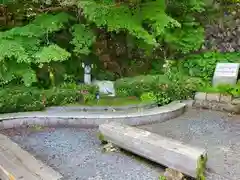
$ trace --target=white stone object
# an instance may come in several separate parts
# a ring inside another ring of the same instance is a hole
[[[103,124],[98,127],[105,140],[118,146],[124,149],[151,160],[165,166],[183,173],[192,177],[196,178],[197,172],[198,161],[201,156],[207,157],[206,150],[201,148],[197,148],[169,138],[161,136],[157,134],[137,128],[115,122],[112,122],[107,124]]]
[[[93,84],[99,87],[99,89],[100,93],[107,94],[110,96],[115,96],[115,94],[114,81],[103,81],[95,80],[94,79]]]
[[[238,63],[217,63],[214,74],[213,81],[212,79],[212,84],[213,86],[217,86],[221,84],[228,84],[232,85],[236,84],[238,76],[240,64]]]
[[[87,84],[91,84],[91,68],[93,68],[89,65],[85,65],[83,62],[82,65],[83,69],[84,67],[84,83]]]

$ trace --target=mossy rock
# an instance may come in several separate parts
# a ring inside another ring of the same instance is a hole
[[[184,176],[185,178],[184,174],[176,170],[170,168],[166,168],[165,170],[164,177],[163,175],[161,180],[185,180]]]

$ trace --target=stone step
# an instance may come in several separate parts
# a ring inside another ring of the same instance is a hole
[[[24,150],[15,143],[12,141],[7,137],[1,134],[0,135],[0,165],[2,168],[2,172],[0,172],[2,175],[4,172],[3,178],[7,173],[11,174],[17,180],[58,180],[62,178],[62,176],[51,168],[47,166],[40,161],[36,159],[30,154]],[[7,179],[2,179],[5,180],[9,180]]]
[[[9,180],[11,175],[13,176],[12,180],[18,180],[22,179],[26,180],[30,179],[33,180],[37,180],[41,179],[39,178],[35,175],[34,175],[25,168],[26,167],[21,166],[21,162],[15,157],[11,154],[6,152],[3,154],[4,153],[0,153],[1,165],[3,167],[4,167],[2,171],[3,175],[1,175],[0,177],[2,176],[2,180]]]

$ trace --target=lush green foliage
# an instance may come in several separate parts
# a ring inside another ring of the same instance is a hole
[[[116,92],[118,96],[136,96],[146,100],[147,99],[155,100],[158,104],[163,105],[175,100],[188,99],[186,98],[192,97],[193,93],[197,90],[200,83],[194,78],[184,77],[182,76],[178,78],[176,77],[169,79],[169,77],[162,75],[153,76],[147,75],[149,76],[140,76],[133,78],[125,78],[117,80],[115,85],[116,89]]]
[[[216,87],[212,87],[210,84],[205,86],[202,86],[200,89],[199,87],[199,91],[203,92],[214,93],[219,93],[223,94],[232,95],[234,97],[240,97],[240,84],[239,82],[235,85],[223,84]]]
[[[141,98],[142,101],[146,102],[150,101],[148,102],[156,102],[157,101],[157,97],[155,96],[154,92],[145,92],[147,93],[143,93],[140,98]]]
[[[46,106],[61,105],[66,105],[66,104],[79,102],[84,99],[84,94],[81,92],[86,91],[94,97],[96,92],[97,92],[98,88],[94,86],[83,85],[81,86],[69,85],[65,85],[62,87],[55,87],[47,90],[43,90],[33,87],[29,88],[23,87],[13,87],[5,88],[0,90],[0,106],[1,108],[0,113],[20,112],[27,111],[34,111],[43,110]]]
[[[89,60],[92,61],[92,54],[96,55],[97,59],[97,68],[103,68],[103,72],[107,72],[116,73],[116,69],[109,69],[106,71],[107,64],[121,66],[119,62],[123,59],[130,61],[144,57],[144,59],[156,59],[161,62],[164,59],[172,59],[200,48],[204,39],[204,31],[198,19],[194,18],[205,10],[205,5],[203,0],[197,1],[187,1],[173,0],[167,2],[161,0],[133,1],[116,1],[112,0],[102,1],[89,0],[77,1],[66,0],[52,1],[44,0],[38,1],[34,0],[12,1],[9,0],[3,12],[9,11],[14,18],[14,24],[9,25],[5,23],[3,26],[5,31],[0,32],[0,56],[1,62],[5,65],[1,67],[0,76],[1,84],[7,84],[14,80],[21,79],[25,85],[30,86],[33,82],[37,82],[43,80],[39,73],[46,74],[44,80],[51,79],[51,85],[55,85],[55,79],[50,77],[60,75],[64,76],[64,73],[75,73],[69,76],[77,76],[75,71],[68,71],[69,66],[60,62],[67,61],[73,63],[72,59],[77,59],[83,61]],[[117,73],[124,76],[125,70],[120,67]],[[71,68],[79,68],[80,63],[76,66],[71,66]],[[106,63],[106,56],[110,57]],[[146,51],[152,54],[145,54]]]
[[[55,15],[50,15],[44,14],[39,16],[31,23],[24,26],[12,28],[12,29],[0,33],[1,40],[0,41],[0,60],[2,64],[0,74],[1,83],[6,84],[13,80],[17,78],[21,78],[26,86],[30,86],[32,83],[37,81],[36,74],[32,68],[32,64],[36,64],[40,68],[42,68],[44,64],[48,64],[54,61],[63,61],[68,59],[71,55],[71,54],[57,45],[50,42],[50,38],[51,34],[60,30],[64,27],[64,25],[70,18],[69,14],[64,13],[60,13]]]
[[[82,62],[94,63],[93,75],[98,78],[115,80],[116,78],[150,73],[157,76],[138,76],[134,78],[126,78],[116,81],[117,94],[121,96],[136,96],[144,100],[157,100],[159,104],[165,104],[173,100],[188,98],[199,86],[206,87],[203,82],[195,79],[200,78],[207,82],[212,76],[216,63],[221,61],[238,62],[239,53],[233,53],[223,54],[211,51],[201,54],[197,54],[201,49],[204,43],[205,34],[203,16],[210,9],[215,7],[205,5],[206,1],[202,0],[173,0],[169,1],[157,0],[146,0],[124,1],[106,0],[102,1],[92,0],[60,0],[56,1],[48,0],[5,0],[0,9],[0,15],[4,16],[0,22],[0,85],[4,87],[11,85],[22,85],[50,89],[42,91],[34,91],[35,95],[30,98],[35,98],[36,105],[31,105],[33,109],[42,109],[42,96],[44,97],[47,105],[56,105],[70,103],[81,98],[85,102],[94,100],[97,89],[90,87],[80,88],[72,84],[70,89],[64,85],[59,88],[54,87],[65,82],[71,82],[76,84],[83,79],[83,70],[81,66]],[[13,95],[13,101],[8,102],[16,109],[26,110],[16,103],[18,95]],[[170,60],[175,60],[173,64],[166,69],[162,65]],[[26,108],[31,110],[30,105],[26,104]],[[26,90],[26,97],[31,95]],[[166,76],[159,76],[163,72]],[[83,90],[79,94],[78,90]]]
[[[73,38],[71,42],[71,44],[73,44],[75,46],[73,52],[77,55],[82,55],[80,54],[86,55],[90,54],[91,51],[90,51],[89,47],[91,47],[95,41],[96,39],[95,35],[94,34],[91,30],[92,29],[88,28],[81,24],[75,24],[72,28],[72,32]]]
[[[1,108],[0,109],[0,113],[6,113],[22,111],[29,111],[40,110],[44,109],[45,106],[43,100],[43,96],[39,91],[38,89],[32,88],[31,89],[27,88],[15,88],[17,89],[9,88],[10,89],[6,88],[0,90],[0,104]]]
[[[195,179],[200,180],[206,180],[206,176],[205,172],[206,170],[206,166],[208,159],[207,155],[203,156],[205,155],[201,155],[198,160],[197,163],[197,170],[196,168],[197,172],[197,178]]]
[[[202,78],[206,80],[210,80],[213,76],[216,65],[219,62],[228,62],[239,63],[240,61],[239,56],[240,58],[240,52],[230,53],[206,52],[208,53],[205,53],[197,55],[192,55],[186,58],[186,60],[182,60],[180,64],[179,63],[179,68],[185,73],[190,76],[194,77],[198,77]]]

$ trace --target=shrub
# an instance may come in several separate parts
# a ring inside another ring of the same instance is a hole
[[[116,94],[121,97],[133,96],[140,97],[143,93],[147,92],[151,92],[154,87],[156,84],[160,84],[169,83],[169,81],[166,76],[162,75],[150,76],[152,75],[149,75],[145,76],[138,76],[131,78],[124,78],[117,80],[115,84]]]
[[[142,100],[140,101],[149,102],[156,102],[157,100],[157,98],[155,94],[153,93],[155,92],[146,92],[148,93],[143,93],[140,98]]]
[[[79,84],[69,83],[64,83],[66,84],[62,84],[60,87],[60,88],[65,89],[70,89],[80,91],[87,91],[91,94],[96,94],[99,90],[97,86],[84,84],[81,84],[77,85]]]
[[[43,95],[41,91],[35,88],[17,87],[19,88],[5,88],[0,90],[0,113],[7,113],[25,111],[36,111],[44,109]]]
[[[235,97],[239,97],[240,95],[240,83],[235,84],[237,85],[223,84],[221,84],[216,87],[212,87],[211,85],[204,86],[204,87],[199,90],[203,92],[214,93],[218,93],[231,95]]]
[[[44,95],[46,102],[45,106],[52,106],[63,105],[76,102],[80,99],[81,95],[77,90],[71,89],[66,89],[56,88],[57,87],[47,90],[44,91]]]
[[[89,85],[84,85],[64,84],[64,85],[45,90],[40,89],[32,87],[27,88],[22,86],[18,87],[11,87],[0,89],[0,113],[22,112],[25,111],[38,111],[43,109],[48,106],[54,106],[67,104],[76,102],[81,99],[88,100],[95,97],[95,95],[98,89],[97,87]],[[86,97],[82,92],[84,91],[88,92]]]
[[[87,102],[95,99],[96,95],[99,90],[99,88],[98,87],[94,85],[80,84],[81,85],[73,84],[64,84],[60,87],[66,89],[70,89],[75,90],[78,94],[78,100],[82,100],[83,102]]]
[[[45,90],[46,104],[46,106],[61,105],[63,105],[76,102],[80,100],[82,100],[85,102],[94,99],[96,94],[98,90],[98,87],[92,85],[80,84],[81,85],[73,84],[64,84],[59,87],[55,87],[51,89],[47,90]]]
[[[210,51],[201,54],[197,54],[188,56],[186,60],[182,60],[180,64],[179,63],[179,68],[183,69],[189,76],[196,77],[200,77],[206,80],[211,80],[212,76],[213,78],[214,71],[218,62],[226,62],[239,63],[239,60],[240,52],[236,52],[224,53]]]
[[[172,84],[173,84],[171,92],[173,93],[171,95],[172,99],[177,100],[175,99],[180,100],[185,99],[192,98],[195,92],[199,90],[199,88],[205,85],[205,82],[200,78],[195,78],[187,76],[181,75],[181,73],[173,77],[173,79],[171,79]]]
[[[122,96],[136,96],[141,98],[146,98],[149,94],[146,93],[150,93],[152,94],[156,97],[158,104],[162,105],[170,102],[176,100],[186,99],[193,96],[193,94],[201,84],[201,81],[194,78],[176,76],[172,76],[172,79],[169,79],[167,76],[163,75],[151,76],[147,75],[149,76],[140,76],[131,78],[127,78],[121,79],[116,81],[115,86],[117,95]]]

